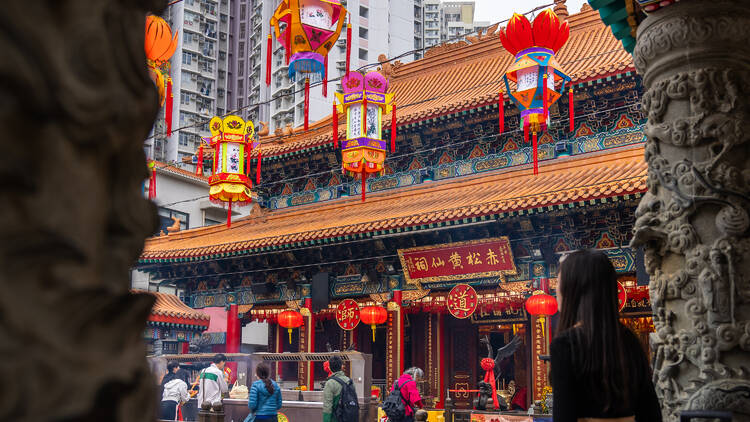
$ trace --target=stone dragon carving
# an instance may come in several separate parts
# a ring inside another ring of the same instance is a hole
[[[645,157],[649,165],[648,190],[637,209],[633,246],[645,246],[647,271],[651,274],[650,287],[656,333],[651,338],[655,385],[663,407],[665,420],[677,421],[680,410],[731,410],[739,420],[750,417],[750,317],[750,176],[750,49],[746,41],[750,36],[750,9],[735,2],[698,0],[674,5],[650,16],[640,27],[634,55],[639,72],[643,74],[647,91],[643,97],[643,107],[647,115]]]
[[[147,11],[165,7],[165,0],[63,0],[51,2],[39,0],[5,0],[0,15],[0,47],[4,56],[0,63],[0,120],[3,124],[0,191],[3,201],[0,229],[0,289],[0,371],[8,382],[0,400],[0,420],[27,421],[142,421],[155,419],[155,386],[146,361],[142,338],[153,297],[129,294],[129,269],[141,252],[144,238],[157,230],[154,206],[143,197],[142,184],[147,175],[143,145],[158,111],[157,92],[147,73],[144,51],[144,21]]]

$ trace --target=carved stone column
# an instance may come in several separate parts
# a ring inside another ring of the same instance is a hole
[[[750,207],[750,140],[750,3],[746,1],[687,0],[654,12],[640,25],[634,55],[636,66],[644,78],[645,90],[643,105],[648,116],[646,154],[649,170],[648,192],[638,207],[633,244],[645,246],[656,332],[651,339],[655,383],[666,420],[676,421],[680,410],[716,409],[734,411],[736,420],[750,419],[750,240],[748,211]]]
[[[155,419],[156,381],[149,371],[142,336],[153,297],[129,294],[129,269],[139,255],[145,238],[156,229],[155,208],[143,197],[142,184],[147,177],[143,143],[154,121],[158,107],[156,90],[145,69],[144,28],[146,11],[167,1],[145,0],[4,0],[0,11],[0,191],[0,372],[5,380],[0,401],[0,421],[142,421]]]

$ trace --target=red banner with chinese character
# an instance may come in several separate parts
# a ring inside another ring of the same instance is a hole
[[[399,255],[407,283],[416,284],[423,283],[493,277],[502,277],[517,273],[508,237],[501,237],[475,241],[436,245],[432,246],[398,250]]]
[[[360,321],[360,309],[358,303],[351,299],[344,299],[337,307],[336,314],[336,320],[340,328],[344,330],[354,330]]]

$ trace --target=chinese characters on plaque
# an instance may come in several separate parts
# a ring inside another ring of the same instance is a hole
[[[452,288],[447,297],[447,307],[450,314],[459,319],[464,319],[470,317],[476,310],[478,302],[478,297],[476,292],[469,284],[458,284]]]
[[[337,307],[335,315],[338,325],[344,330],[353,330],[360,323],[360,309],[358,304],[353,299],[344,299]]]
[[[509,239],[505,237],[482,240],[438,245],[399,250],[398,252],[407,283],[414,284],[491,277],[501,277],[516,274],[516,269],[511,250]]]

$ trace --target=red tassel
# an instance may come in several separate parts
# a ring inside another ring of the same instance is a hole
[[[395,102],[392,106],[391,129],[391,153],[395,153],[395,144],[397,133],[397,108]]]
[[[231,227],[231,223],[232,205],[232,201],[229,201],[228,209],[227,222],[227,228],[229,228]]]
[[[305,88],[304,92],[305,96],[304,103],[304,130],[307,131],[309,127],[309,91],[310,89],[309,78],[305,78]]]
[[[272,60],[272,51],[273,47],[272,36],[273,35],[269,34],[267,40],[267,56],[266,61],[267,59],[266,68],[266,86],[270,86],[271,82]]]
[[[196,174],[202,177],[203,173],[203,160],[204,162],[203,155],[203,145],[201,140],[201,144],[199,147],[197,161],[196,170]]]
[[[148,198],[153,201],[156,197],[156,176],[155,165],[152,169],[151,176],[149,180],[149,191]]]
[[[536,175],[538,174],[538,150],[537,133],[533,132],[532,148],[533,162],[533,174]]]
[[[346,75],[347,79],[349,77],[350,69],[350,63],[351,49],[352,31],[351,24],[347,22],[346,49],[347,47],[346,54]]]
[[[575,114],[574,105],[574,96],[572,86],[569,91],[569,130],[570,132],[574,132],[574,126],[575,128],[574,119]]]
[[[322,90],[323,96],[327,98],[327,94],[328,88],[327,90],[328,78],[328,57],[327,54],[324,58],[324,73]]]
[[[286,35],[286,41],[285,58],[286,64],[288,67],[290,60],[291,50],[292,46],[291,41],[291,26],[292,25],[288,24],[286,30],[285,37]]]
[[[362,177],[361,179],[362,187],[361,198],[362,202],[365,202],[366,196],[366,185],[367,173],[366,169],[363,169]]]
[[[499,97],[499,103],[498,101],[499,109],[499,134],[502,134],[504,131],[504,95],[501,90]]]
[[[548,77],[547,73],[544,73],[543,78],[542,96],[543,98],[543,114],[544,122],[546,122],[548,114],[548,87],[547,85]]]
[[[362,136],[366,137],[367,135],[367,96],[366,91],[363,91],[363,109],[362,122],[363,134]]]
[[[332,114],[332,132],[333,144],[335,149],[338,149],[338,113],[337,106],[335,101],[334,99]]]
[[[258,151],[257,163],[256,174],[256,184],[260,184],[261,176],[261,171],[262,153],[261,146],[259,142],[257,147]]]
[[[172,80],[168,76],[167,81],[166,103],[165,108],[165,117],[167,133],[167,136],[171,136],[172,132],[172,123],[173,105],[172,84]]]

